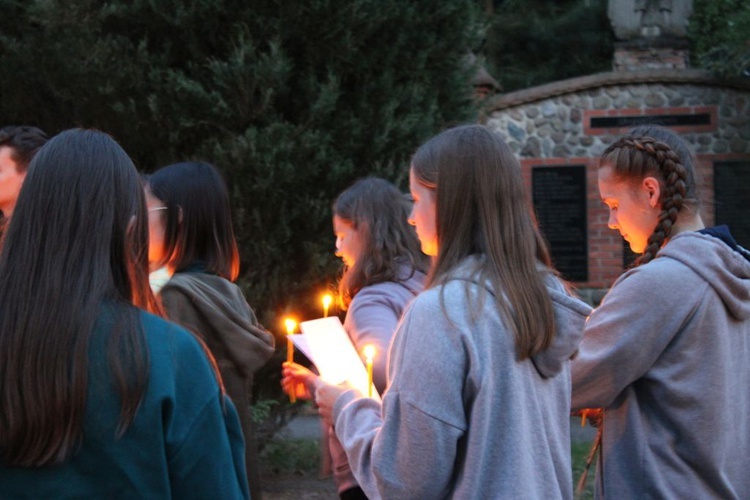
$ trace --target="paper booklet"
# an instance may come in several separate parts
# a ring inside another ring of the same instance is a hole
[[[333,316],[299,323],[302,334],[295,334],[290,336],[294,344],[317,368],[322,379],[327,382],[336,385],[346,381],[359,390],[362,395],[367,395],[368,376],[366,368],[363,362],[342,325],[338,317]],[[373,385],[372,391],[373,399],[381,400]]]

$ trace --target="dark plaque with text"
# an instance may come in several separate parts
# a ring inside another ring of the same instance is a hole
[[[640,125],[651,124],[655,124],[667,127],[688,126],[698,126],[711,125],[711,115],[708,113],[692,113],[688,114],[655,115],[621,116],[592,117],[590,121],[590,126],[592,129],[607,128],[630,128]]]
[[[532,167],[532,197],[541,230],[549,243],[554,265],[568,281],[585,282],[588,278],[586,195],[586,166],[575,166],[547,167]]]

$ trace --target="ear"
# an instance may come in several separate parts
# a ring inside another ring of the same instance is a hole
[[[643,179],[642,186],[648,197],[648,200],[651,207],[654,208],[658,205],[660,201],[661,187],[659,181],[655,178],[650,176]]]

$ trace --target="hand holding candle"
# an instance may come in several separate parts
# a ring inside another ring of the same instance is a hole
[[[368,397],[372,398],[373,374],[373,360],[375,353],[375,347],[372,345],[366,345],[364,348],[364,353],[366,360],[366,365],[368,377],[368,386],[367,384],[368,392]]]
[[[323,317],[327,317],[328,315],[329,308],[332,302],[332,296],[329,294],[325,294],[322,298],[323,309],[324,313]]]
[[[296,320],[289,318],[285,319],[285,324],[287,332],[287,363],[293,363],[294,349],[294,345],[291,338],[291,334],[292,336],[296,327]],[[289,395],[289,399],[291,403],[296,403],[296,397],[295,390],[291,390]]]
[[[318,376],[304,366],[294,363],[284,363],[282,366],[282,376],[281,385],[287,394],[294,392],[297,400],[309,400],[314,398],[314,388]]]

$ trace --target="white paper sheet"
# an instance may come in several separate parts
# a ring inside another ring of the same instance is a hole
[[[362,360],[344,329],[338,317],[333,316],[299,323],[302,333],[289,336],[296,347],[315,364],[323,380],[332,384],[339,384],[346,381],[359,390],[363,395],[367,395],[368,375]],[[372,398],[380,400],[377,390],[372,386]]]

